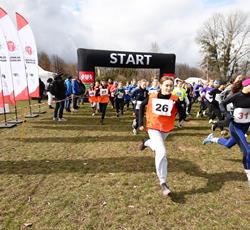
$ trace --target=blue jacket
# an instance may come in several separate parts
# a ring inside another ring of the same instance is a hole
[[[72,80],[72,94],[76,95],[80,95],[81,94],[81,90],[80,85],[77,80],[73,79],[75,80]]]
[[[67,97],[71,95],[72,93],[72,87],[71,80],[67,79],[65,81],[66,91],[66,95]]]

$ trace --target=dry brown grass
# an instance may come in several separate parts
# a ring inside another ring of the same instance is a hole
[[[159,189],[158,180],[155,174],[153,153],[147,149],[142,152],[138,151],[138,142],[147,134],[141,133],[137,136],[132,136],[131,127],[132,118],[131,111],[125,113],[124,117],[116,118],[114,113],[108,107],[107,116],[104,126],[99,125],[99,116],[91,117],[89,107],[86,103],[77,114],[64,114],[68,121],[64,123],[52,122],[51,111],[26,123],[24,129],[20,126],[7,130],[0,130],[0,198],[0,229],[96,229],[190,229],[249,229],[249,211],[250,197],[241,161],[241,154],[237,146],[229,150],[217,145],[202,146],[201,142],[210,131],[206,120],[194,120],[186,123],[184,129],[176,129],[167,140],[169,173],[168,178],[169,185],[173,192],[172,197],[166,198],[162,197]],[[32,223],[32,227],[25,227],[24,223]],[[22,133],[25,134],[21,142],[19,138]]]

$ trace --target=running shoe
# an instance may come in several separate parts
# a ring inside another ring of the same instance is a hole
[[[138,134],[137,129],[133,128],[132,132],[133,132],[134,135],[137,135]]]
[[[65,118],[58,118],[59,123],[60,122],[67,121]]]
[[[133,130],[135,126],[136,128],[136,119],[133,119],[132,126]]]
[[[55,117],[53,117],[53,121],[57,121],[57,118]]]
[[[164,183],[160,185],[163,196],[168,196],[171,192],[169,188],[166,183]]]
[[[217,127],[217,123],[216,123],[211,126],[211,130],[214,132],[215,131]]]
[[[214,124],[216,121],[212,119],[210,119],[208,123],[210,124]]]
[[[149,138],[144,138],[141,142],[139,146],[139,150],[142,151],[146,148],[148,147],[146,145],[145,147],[145,143],[148,139]]]
[[[203,141],[203,145],[205,145],[211,143],[213,138],[214,138],[213,133],[209,134]]]

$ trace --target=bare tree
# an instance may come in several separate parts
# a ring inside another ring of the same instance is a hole
[[[48,55],[44,52],[39,52],[38,55],[38,60],[39,66],[48,71],[51,71],[51,63]]]
[[[65,72],[65,67],[66,65],[64,60],[57,55],[52,55],[51,60],[52,67],[54,72],[61,72],[59,71]]]
[[[199,77],[199,78],[204,76],[203,72],[198,68],[192,67],[188,66],[190,65],[184,64],[176,64],[176,76],[184,80],[190,77]]]
[[[151,52],[158,53],[159,53],[160,50],[159,46],[157,42],[152,42],[151,45]]]
[[[197,38],[197,42],[200,44],[203,55],[203,59],[202,66],[206,68],[210,73],[224,80],[228,80],[236,73],[240,71],[239,66],[243,63],[250,52],[250,24],[249,20],[248,15],[242,12],[238,11],[225,15],[218,13],[215,14],[205,22],[201,29],[199,30]]]

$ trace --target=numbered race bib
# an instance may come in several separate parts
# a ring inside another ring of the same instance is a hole
[[[95,91],[89,91],[89,97],[94,97],[95,95]]]
[[[118,98],[121,99],[123,98],[124,93],[119,92],[118,94]]]
[[[140,109],[142,101],[136,101],[136,105],[135,109],[138,110]]]
[[[107,96],[108,94],[108,89],[100,89],[100,96]]]
[[[129,90],[125,90],[125,94],[128,94],[129,92]]]
[[[249,123],[250,121],[250,108],[238,108],[234,109],[234,114],[233,112],[234,117],[234,121],[238,123]]]
[[[155,114],[165,116],[171,116],[171,112],[173,107],[173,100],[169,100],[163,99],[153,98],[152,101],[152,112]]]
[[[213,96],[208,93],[210,92],[206,92],[205,98],[210,102],[212,102],[213,98]]]

